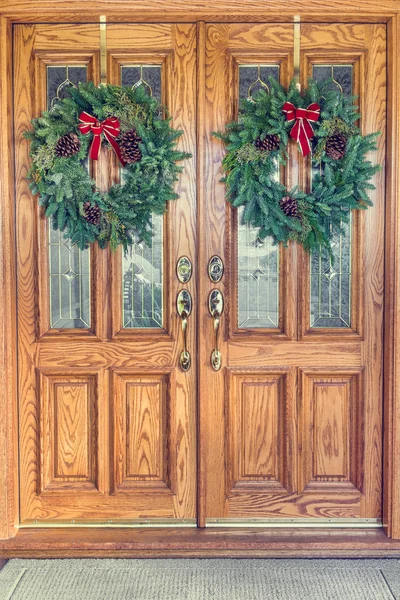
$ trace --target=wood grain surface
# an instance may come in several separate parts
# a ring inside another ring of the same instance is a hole
[[[219,169],[222,150],[210,135],[235,112],[234,71],[238,64],[269,59],[280,62],[285,79],[292,75],[292,24],[265,25],[263,21],[292,21],[295,13],[311,23],[302,25],[302,67],[305,74],[314,61],[353,62],[362,105],[364,132],[385,128],[385,68],[389,74],[388,198],[386,275],[387,289],[386,401],[392,402],[385,412],[385,526],[390,534],[400,536],[397,482],[396,360],[396,262],[397,215],[390,201],[398,184],[392,164],[398,153],[399,130],[393,113],[398,79],[397,17],[389,19],[400,8],[385,0],[347,5],[343,0],[334,0],[327,5],[290,1],[283,7],[275,1],[193,3],[189,12],[180,0],[169,11],[156,0],[134,6],[143,21],[165,21],[156,25],[108,26],[109,62],[114,83],[118,83],[119,65],[145,59],[162,64],[167,83],[164,97],[177,126],[186,130],[180,144],[189,151],[199,153],[196,179],[194,160],[184,165],[187,174],[179,183],[182,200],[171,209],[166,223],[169,289],[165,330],[148,339],[120,332],[118,257],[93,259],[97,299],[93,311],[95,327],[91,334],[49,332],[43,319],[45,288],[37,289],[47,276],[34,262],[42,254],[40,241],[45,229],[22,182],[27,168],[27,147],[21,133],[43,100],[43,65],[86,59],[96,81],[98,65],[98,26],[69,24],[85,11],[97,21],[99,13],[117,21],[132,20],[130,9],[120,1],[87,2],[84,9],[62,0],[56,4],[65,24],[16,27],[16,117],[18,203],[19,281],[22,297],[21,347],[23,366],[32,374],[21,381],[23,454],[22,503],[26,514],[36,518],[108,518],[111,513],[117,520],[139,516],[166,518],[195,516],[196,380],[194,370],[188,377],[174,369],[181,349],[174,300],[178,288],[174,273],[176,258],[182,254],[198,257],[199,279],[190,281],[190,288],[197,301],[198,329],[195,310],[189,325],[189,343],[194,353],[198,347],[201,379],[199,402],[199,469],[198,522],[203,525],[207,516],[377,516],[381,515],[383,247],[384,172],[378,175],[374,208],[356,224],[354,332],[339,335],[310,333],[305,319],[308,301],[306,263],[293,245],[285,252],[282,264],[289,292],[280,296],[287,311],[280,335],[266,339],[254,332],[236,332],[234,307],[227,305],[223,318],[222,350],[225,370],[214,374],[208,365],[213,333],[206,302],[211,286],[206,276],[207,261],[214,252],[224,258],[227,271],[221,286],[227,299],[235,285],[232,213],[225,209]],[[21,531],[12,544],[0,542],[5,555],[67,556],[79,552],[87,556],[204,555],[238,556],[303,555],[377,552],[396,553],[400,548],[374,531],[359,533],[321,531],[310,537],[301,532],[238,532],[206,529],[204,539],[192,531],[172,533],[115,530]],[[9,491],[0,500],[0,538],[12,535],[18,500],[15,463],[14,345],[7,343],[3,392],[10,411],[0,414],[1,485]],[[117,437],[113,424],[113,404],[108,402],[113,372],[135,380],[132,388],[125,382],[118,393],[125,416],[120,431],[132,432],[131,444],[120,445],[128,470],[118,471],[112,457]],[[1,49],[1,122],[12,123],[10,73],[11,21],[1,16]],[[50,14],[47,2],[3,1],[0,13],[19,21],[58,20],[57,10]],[[2,261],[8,301],[2,305],[3,340],[15,340],[15,311],[12,261]],[[1,182],[2,197],[12,196],[11,138],[4,136],[0,151],[9,161]],[[131,489],[137,476],[148,483],[133,495],[115,494],[115,483],[127,474]],[[12,256],[13,210],[7,208],[2,219],[4,246]],[[218,22],[227,17],[236,25],[197,25],[180,25],[166,25],[169,21],[202,19]],[[50,379],[47,417],[38,403],[41,378]],[[390,20],[387,66],[384,26],[360,24],[373,18],[375,22]],[[293,155],[292,174],[305,182],[304,167]],[[55,436],[47,435],[47,453],[43,462],[44,432],[54,423]],[[340,13],[342,25],[312,25],[311,21],[336,21]],[[384,164],[384,135],[376,158]],[[311,446],[296,445],[297,437],[311,440]],[[115,166],[107,166],[109,181],[116,177]],[[340,504],[329,493],[340,486]],[[25,83],[36,78],[39,83],[35,92]],[[298,495],[301,483],[312,495]],[[63,488],[58,498],[52,489],[54,484]],[[301,303],[296,300],[296,288],[301,288]],[[46,478],[47,491],[39,493]],[[344,25],[357,17],[358,24]],[[141,408],[132,400],[141,397]],[[134,499],[135,509],[125,507]],[[78,404],[87,408],[77,413]]]
[[[318,0],[289,0],[283,4],[280,0],[214,0],[197,0],[190,5],[190,11],[184,0],[175,0],[169,4],[161,0],[135,0],[134,6],[121,0],[88,0],[83,7],[79,0],[55,0],[38,0],[34,5],[28,0],[3,0],[0,9],[0,14],[10,17],[16,22],[26,22],[28,18],[33,22],[58,22],[62,13],[64,22],[99,21],[99,15],[107,15],[109,22],[132,22],[133,18],[141,22],[194,22],[202,20],[208,22],[225,22],[228,18],[232,22],[293,22],[294,15],[300,14],[303,21],[314,22],[337,22],[339,16],[341,22],[379,22],[385,22],[400,10],[395,0],[356,0],[350,5],[344,0],[335,0],[319,2]]]
[[[205,225],[201,235],[204,242],[200,263],[216,253],[224,259],[226,275],[217,286],[225,296],[222,348],[223,368],[217,373],[210,369],[209,354],[212,347],[212,321],[209,315],[200,315],[200,330],[208,344],[201,348],[200,386],[200,450],[204,455],[204,487],[206,517],[265,518],[284,517],[382,517],[382,410],[384,235],[386,84],[386,32],[384,26],[355,24],[318,25],[307,23],[301,25],[301,60],[304,85],[314,63],[354,64],[354,92],[359,93],[363,132],[381,131],[378,152],[370,157],[384,168],[375,178],[376,191],[370,195],[375,207],[354,221],[352,258],[353,327],[346,330],[310,329],[309,257],[298,248],[297,256],[290,247],[282,259],[281,278],[281,330],[237,330],[237,278],[236,221],[225,201],[220,165],[223,153],[220,142],[212,138],[212,131],[221,130],[234,114],[237,106],[237,69],[249,52],[252,64],[283,64],[283,78],[293,63],[293,28],[287,25],[235,24],[209,24],[206,28],[205,51],[205,185],[204,189]],[[308,163],[293,151],[290,156],[293,184],[307,185]],[[203,280],[201,296],[206,298],[212,285]],[[289,291],[299,288],[299,301],[293,302]],[[280,385],[276,376],[282,372]]]
[[[176,311],[176,299],[180,286],[175,273],[177,259],[185,254],[194,260],[196,239],[195,153],[196,116],[196,27],[192,25],[110,25],[107,30],[108,58],[111,80],[119,84],[121,64],[139,64],[147,59],[163,67],[164,101],[172,116],[174,128],[184,131],[178,146],[194,156],[186,162],[177,189],[181,199],[169,206],[165,220],[164,283],[165,289],[165,327],[148,335],[142,331],[122,330],[121,293],[115,286],[121,284],[121,259],[94,249],[92,263],[92,328],[86,331],[49,329],[47,224],[30,193],[25,178],[29,163],[28,154],[29,146],[23,136],[32,118],[45,108],[46,88],[46,64],[88,64],[89,76],[98,81],[99,28],[94,25],[17,25],[15,32],[15,94],[17,209],[19,352],[21,491],[21,522],[39,520],[166,518],[193,519],[196,513],[195,360],[189,373],[182,373],[178,367],[182,344],[179,318]],[[93,172],[100,189],[106,189],[118,176],[116,165],[107,154],[102,155]],[[190,351],[195,357],[196,317],[194,312],[190,317],[188,341]],[[195,298],[195,280],[188,287]],[[29,83],[36,79],[36,88]]]
[[[17,449],[18,445],[17,375],[17,335],[16,310],[15,224],[14,181],[14,167],[13,154],[10,150],[13,146],[13,126],[12,57],[12,25],[4,17],[0,17],[0,120],[3,130],[0,140],[0,163],[1,167],[0,186],[0,267],[0,360],[2,367],[0,373],[0,539],[16,535],[19,518],[19,494]]]

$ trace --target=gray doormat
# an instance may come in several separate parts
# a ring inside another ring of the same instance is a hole
[[[400,561],[396,559],[323,560],[283,559],[103,559],[41,560],[15,559],[9,561],[0,573],[0,600],[217,600],[400,600]]]

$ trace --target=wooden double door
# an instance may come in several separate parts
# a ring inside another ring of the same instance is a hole
[[[335,258],[305,255],[294,243],[283,249],[259,238],[226,203],[221,178],[222,145],[212,135],[237,113],[239,101],[275,75],[286,86],[293,75],[294,26],[287,24],[111,24],[107,25],[107,71],[110,84],[143,85],[167,106],[176,128],[184,130],[178,146],[190,154],[177,186],[180,198],[169,205],[164,219],[154,219],[154,240],[150,247],[137,240],[127,255],[92,248],[83,252],[50,229],[27,185],[29,145],[23,135],[31,120],[68,93],[68,86],[87,79],[99,83],[100,31],[96,24],[16,25],[14,29],[16,219],[18,299],[20,513],[22,525],[100,523],[222,524],[236,520],[261,522],[360,519],[378,523],[381,516],[382,478],[382,364],[384,212],[385,201],[384,168],[375,177],[374,207],[362,214],[354,214],[346,232],[335,241]],[[303,24],[300,38],[302,79],[332,77],[345,93],[359,95],[364,133],[380,130],[379,149],[372,159],[385,166],[386,28],[378,24]],[[310,166],[291,145],[287,171],[281,175],[288,185],[310,186]],[[183,346],[182,319],[177,310],[177,298],[182,289],[193,305],[186,324],[191,365],[185,372],[179,364]],[[90,167],[102,190],[121,176],[110,154],[103,150],[99,161]],[[209,301],[222,295],[219,338],[220,370],[211,365],[217,323]],[[183,256],[190,260],[193,275],[178,267]]]

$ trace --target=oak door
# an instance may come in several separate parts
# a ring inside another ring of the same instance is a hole
[[[179,201],[170,204],[165,218],[154,219],[155,236],[151,248],[136,242],[128,256],[92,249],[82,252],[51,229],[26,184],[29,146],[23,135],[31,120],[62,97],[69,86],[88,79],[99,83],[99,25],[16,25],[14,30],[15,114],[19,355],[21,523],[37,523],[152,519],[193,521],[196,515],[195,360],[187,374],[177,368],[183,345],[175,298],[183,287],[194,296],[194,279],[185,285],[178,282],[175,271],[179,256],[193,256],[196,241],[195,204],[196,27],[192,25],[108,25],[107,30],[108,82],[132,86],[140,82],[167,106],[176,128],[184,130],[178,146],[192,154],[178,183]],[[102,190],[121,176],[112,155],[103,150],[100,161],[92,166],[93,174]],[[196,310],[189,317],[188,348],[193,356],[196,337]]]
[[[248,96],[272,74],[286,86],[293,75],[294,26],[287,24],[208,24],[204,30],[205,66],[202,119],[205,143],[201,191],[204,204],[200,226],[201,251],[200,338],[207,341],[200,346],[200,481],[202,514],[210,524],[226,519],[360,518],[377,519],[381,518],[382,470],[382,347],[385,126],[386,88],[386,31],[384,25],[343,24],[331,25],[301,24],[301,75],[303,86],[309,76],[322,79],[332,76],[346,94],[358,94],[362,113],[361,126],[363,133],[380,130],[379,150],[371,158],[384,168],[375,178],[376,191],[370,194],[375,207],[353,215],[346,234],[335,239],[335,264],[326,256],[308,256],[292,243],[286,248],[273,246],[269,240],[259,240],[256,231],[241,224],[240,217],[224,201],[224,186],[220,182],[223,145],[211,135],[237,114],[239,98]],[[213,322],[206,303],[212,290],[219,290],[226,300],[220,323],[222,368],[215,372],[209,364],[213,343]],[[296,183],[308,188],[312,177],[309,161],[301,158],[292,143],[287,171],[280,175],[290,189]],[[214,255],[219,255],[226,268],[221,280],[215,283],[206,276],[207,262]]]

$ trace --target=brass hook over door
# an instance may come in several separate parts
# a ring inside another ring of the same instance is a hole
[[[188,317],[190,316],[192,309],[192,298],[190,292],[186,290],[181,290],[178,295],[177,300],[177,311],[181,319],[181,324],[183,336],[183,344],[184,348],[180,356],[180,365],[183,371],[189,371],[191,364],[191,357],[189,352],[187,348],[187,337]]]

